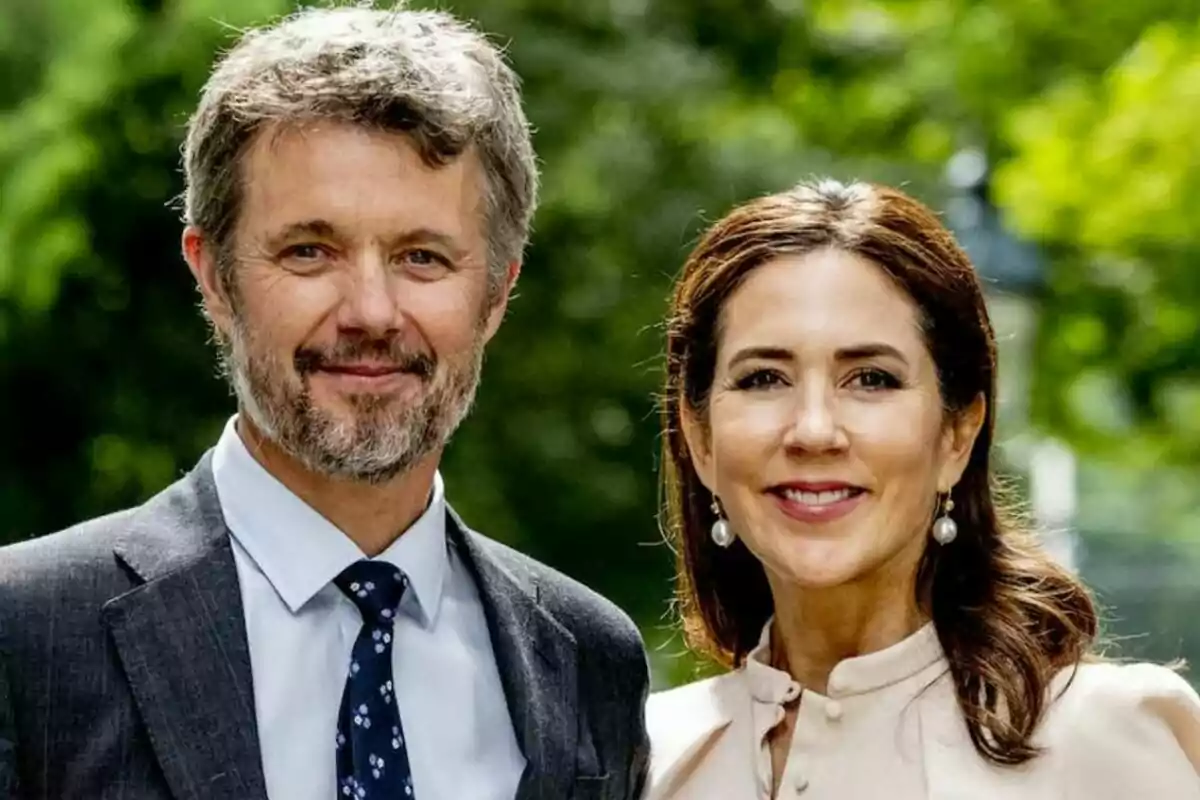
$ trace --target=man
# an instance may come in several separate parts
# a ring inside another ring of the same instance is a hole
[[[647,754],[641,708],[648,680],[640,637],[624,613],[573,581],[466,528],[446,505],[437,468],[443,448],[473,401],[485,343],[497,332],[520,266],[536,195],[536,168],[514,74],[484,37],[444,13],[348,9],[307,11],[249,34],[217,64],[190,124],[185,151],[187,225],[182,244],[240,410],[193,472],[142,506],[0,551],[0,785],[9,797],[327,800],[334,797],[457,800],[632,798],[639,795]]]

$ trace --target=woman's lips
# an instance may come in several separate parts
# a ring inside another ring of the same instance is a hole
[[[808,523],[818,523],[831,521],[847,515],[861,503],[868,493],[863,488],[845,484],[824,483],[818,484],[791,485],[775,487],[769,493],[784,514],[796,520]]]

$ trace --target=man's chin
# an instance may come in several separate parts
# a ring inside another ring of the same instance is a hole
[[[408,470],[411,466],[404,462],[376,463],[359,464],[322,462],[313,466],[314,470],[322,474],[329,479],[347,483],[377,486],[388,482]]]
[[[377,483],[388,479],[403,471],[417,459],[412,451],[420,446],[403,436],[397,436],[399,425],[388,428],[380,425],[354,426],[352,422],[340,425],[335,421],[326,419],[308,429],[308,433],[297,441],[287,442],[286,448],[294,458],[303,463],[312,471],[330,478],[359,482]]]

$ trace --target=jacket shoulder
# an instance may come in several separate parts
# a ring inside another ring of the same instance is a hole
[[[624,656],[644,660],[644,648],[639,630],[630,617],[614,603],[580,582],[549,566],[508,546],[473,531],[468,531],[467,535],[472,537],[486,553],[522,582],[535,587],[539,603],[580,641],[593,648],[609,649],[614,648]]]
[[[0,548],[0,653],[12,660],[11,666],[41,663],[46,653],[56,650],[68,652],[95,652],[104,640],[100,609],[109,600],[126,592],[134,585],[133,580],[118,561],[114,547],[133,514],[131,510],[96,518],[61,531]],[[42,677],[25,674],[24,679],[37,682]],[[16,681],[18,674],[12,673],[9,678]]]
[[[109,571],[115,575],[119,571],[113,551],[120,536],[130,525],[137,509],[127,509],[80,523],[60,531],[19,542],[0,548],[0,591],[20,595],[28,592],[45,591],[62,592],[65,586],[80,582],[85,585],[93,581],[95,573]]]
[[[36,597],[59,605],[77,603],[82,599],[100,597],[107,600],[131,587],[135,581],[134,570],[145,580],[150,573],[162,573],[209,548],[225,532],[211,475],[211,454],[206,454],[194,469],[137,506],[82,522],[59,532],[15,544],[0,550],[0,613],[6,613],[3,594],[15,598]],[[130,560],[135,554],[138,564]]]

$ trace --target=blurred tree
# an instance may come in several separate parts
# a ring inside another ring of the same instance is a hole
[[[1056,294],[1069,300],[1048,323],[1041,361],[1045,372],[1070,375],[1056,402],[1043,394],[1041,416],[1051,425],[1143,464],[1165,459],[1195,464],[1200,457],[1200,278],[1194,266],[1200,254],[1200,234],[1194,222],[1200,198],[1200,30],[1195,22],[1187,25],[1161,23],[1146,29],[1133,48],[1099,79],[1065,81],[1012,116],[1007,129],[1016,155],[1001,173],[1000,192],[1017,223],[1030,233],[1072,255],[1056,281]],[[1115,397],[1120,414],[1102,414],[1104,406],[1093,401],[1097,391]],[[1140,446],[1129,449],[1134,434]]]
[[[5,4],[0,11],[0,63],[14,62],[23,82],[6,85],[12,109],[0,117],[0,387],[8,419],[15,421],[0,468],[0,507],[4,512],[3,535],[9,539],[43,532],[81,518],[139,501],[171,480],[215,433],[225,391],[217,382],[185,270],[179,269],[177,216],[167,206],[180,187],[177,155],[183,123],[213,54],[229,34],[212,20],[214,13],[235,24],[261,16],[279,3],[239,2],[222,11],[216,3],[192,2],[153,9],[115,0],[52,0],[38,4]]]

